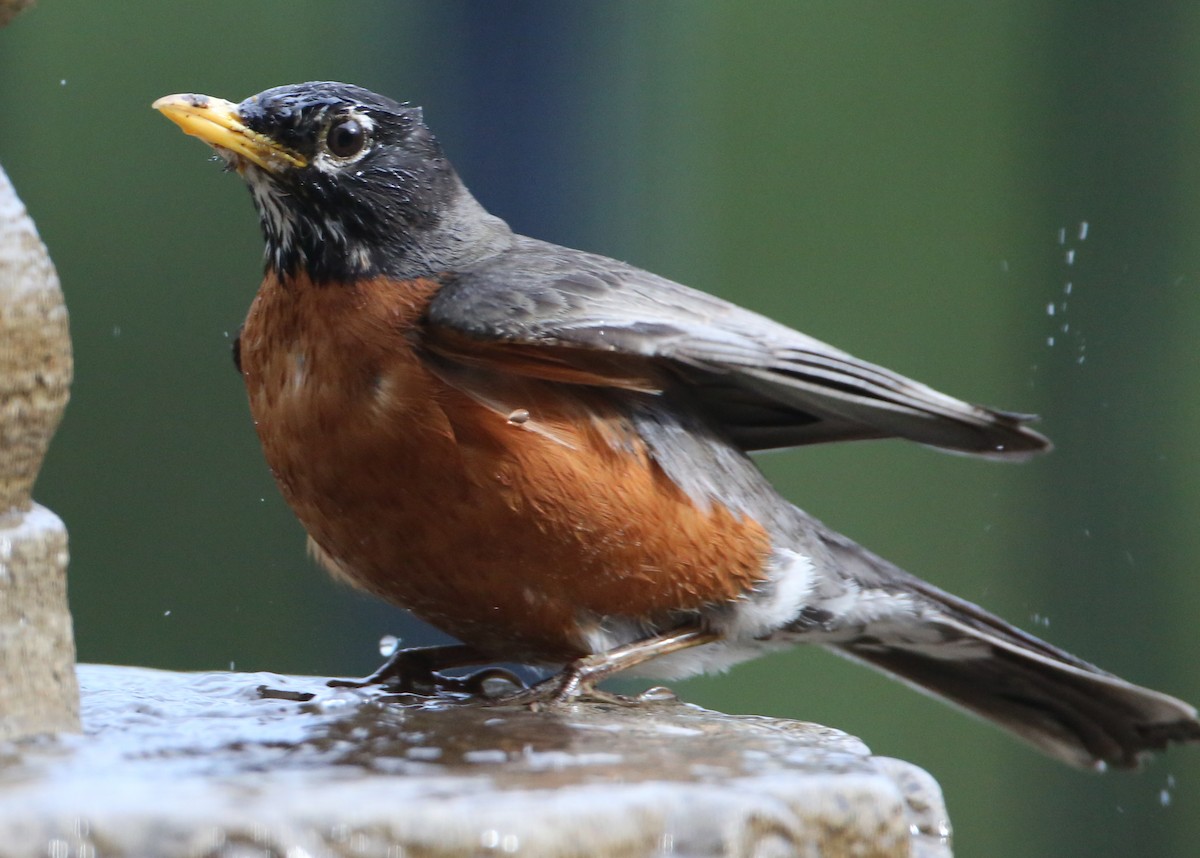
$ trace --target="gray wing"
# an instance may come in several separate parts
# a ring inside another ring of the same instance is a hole
[[[1006,458],[1021,457],[1050,448],[1048,440],[1024,425],[1032,417],[970,405],[725,301],[611,259],[520,237],[513,248],[451,277],[429,305],[426,322],[432,336],[445,331],[496,351],[496,346],[541,347],[586,372],[590,366],[610,366],[614,357],[642,366],[646,375],[686,388],[700,409],[745,450],[759,450],[841,440],[899,437],[959,452]]]

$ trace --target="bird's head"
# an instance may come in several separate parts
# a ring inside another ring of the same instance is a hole
[[[487,213],[468,193],[423,120],[421,108],[399,103],[357,86],[332,82],[314,82],[270,88],[237,104],[204,95],[182,94],[159,98],[153,106],[192,135],[208,143],[247,182],[259,214],[266,243],[266,264],[284,276],[301,271],[322,282],[382,274],[401,277],[429,275],[484,257],[505,246],[510,234],[503,222]]]

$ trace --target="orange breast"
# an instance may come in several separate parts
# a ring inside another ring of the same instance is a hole
[[[241,336],[241,362],[254,418],[268,462],[286,498],[309,533],[330,572],[389,601],[498,658],[557,662],[587,653],[586,633],[610,615],[663,623],[674,613],[735,599],[762,579],[770,542],[762,527],[719,506],[700,510],[654,463],[614,397],[633,395],[492,372],[469,393],[434,370],[419,350],[421,313],[439,284],[433,281],[325,286],[268,278],[255,301]]]

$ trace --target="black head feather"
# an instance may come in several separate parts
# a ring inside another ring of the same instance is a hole
[[[341,281],[373,275],[413,276],[436,273],[467,256],[475,255],[508,228],[484,211],[467,192],[424,121],[421,108],[397,102],[357,86],[332,82],[312,82],[273,88],[246,99],[237,108],[244,125],[303,158],[303,166],[269,170],[247,163],[241,168],[257,205],[265,236],[267,265],[286,275],[300,268],[318,281]]]

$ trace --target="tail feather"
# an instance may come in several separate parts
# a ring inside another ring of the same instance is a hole
[[[1173,743],[1200,742],[1200,721],[1195,708],[1171,696],[1127,682],[1006,623],[977,606],[915,578],[845,539],[829,534],[827,544],[851,574],[863,584],[917,597],[919,627],[897,621],[871,624],[858,636],[833,644],[834,651],[874,667],[999,726],[1054,758],[1082,768],[1137,767],[1149,753]]]
[[[987,646],[983,653],[959,658],[940,658],[929,645],[910,646],[904,643],[854,642],[836,647],[839,652],[884,671],[925,692],[941,698],[998,725],[1047,754],[1075,766],[1087,768],[1137,767],[1147,753],[1163,749],[1170,743],[1200,741],[1200,726],[1195,709],[1180,700],[1133,684],[1099,670],[1083,668],[1076,663],[1057,660],[1013,642],[959,624],[949,617],[941,619],[947,639],[963,635]]]

